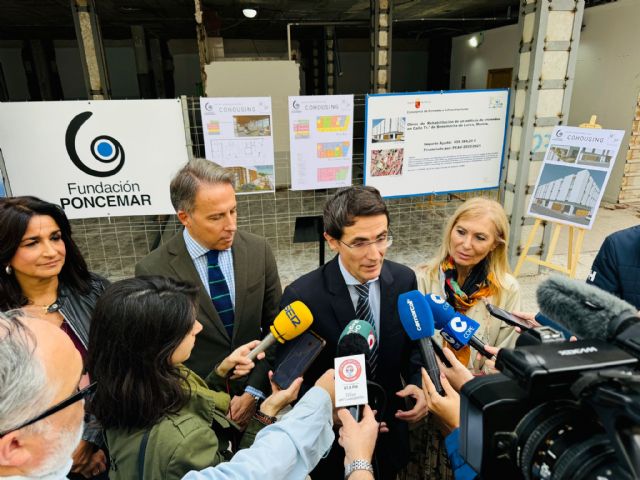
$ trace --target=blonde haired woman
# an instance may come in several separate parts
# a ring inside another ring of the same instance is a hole
[[[490,315],[485,305],[485,301],[508,311],[520,311],[520,290],[517,281],[509,272],[507,257],[507,243],[509,228],[503,207],[496,201],[484,198],[472,198],[463,203],[450,218],[444,231],[442,244],[436,257],[418,269],[418,287],[424,293],[432,293],[443,297],[457,311],[481,323],[476,335],[489,345],[501,348],[514,346],[517,334],[513,328]],[[476,371],[486,370],[483,357],[479,359],[472,355],[470,347],[465,347],[455,354],[464,364]]]

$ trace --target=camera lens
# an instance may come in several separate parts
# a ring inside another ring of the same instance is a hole
[[[599,427],[593,422],[589,421],[585,411],[574,402],[566,400],[551,402],[540,405],[525,415],[516,428],[516,434],[518,438],[518,464],[526,480],[551,479],[555,469],[555,464],[568,447],[589,438],[600,431]]]
[[[587,440],[572,446],[559,458],[553,473],[553,480],[595,479],[602,480],[632,480],[632,476],[618,464],[614,448],[605,434],[599,434]]]

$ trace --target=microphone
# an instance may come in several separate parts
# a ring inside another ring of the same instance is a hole
[[[365,341],[368,347],[366,355],[369,355],[369,351],[373,348],[377,340],[372,326],[369,322],[357,319],[349,322],[341,334],[338,341],[338,353],[341,347],[347,352],[345,345],[341,345],[341,343],[345,337],[350,337],[348,344],[355,342],[356,343],[361,343],[361,339]],[[339,354],[336,356],[344,356],[353,355],[350,353],[345,353]],[[364,351],[359,351],[362,347],[358,347],[358,352],[353,354],[365,353]]]
[[[295,338],[308,329],[313,322],[313,315],[307,306],[302,301],[295,301],[285,307],[276,317],[270,327],[270,333],[264,337],[262,341],[248,354],[247,358],[254,361],[258,354],[275,344],[276,341],[280,343],[291,340]]]
[[[336,358],[362,354],[365,356],[365,378],[370,375],[369,368],[369,358],[371,349],[376,340],[373,329],[369,323],[365,321],[356,319],[349,322],[341,334],[338,341],[336,353]],[[359,421],[362,413],[361,405],[356,405],[348,408],[355,421]]]
[[[579,336],[588,339],[613,340],[622,347],[631,350],[636,356],[640,356],[640,319],[635,307],[615,296],[595,286],[560,276],[555,275],[541,282],[536,293],[541,312]]]
[[[485,349],[486,344],[480,339],[474,335],[479,328],[480,324],[466,315],[456,312],[450,304],[443,298],[434,294],[426,294],[424,297],[432,312],[435,323],[435,327],[441,330],[442,337],[457,350],[468,344],[488,359],[494,359],[494,356]]]
[[[426,370],[437,391],[441,395],[446,395],[440,381],[440,371],[436,359],[431,339],[434,333],[434,318],[431,310],[423,294],[417,290],[415,290],[398,295],[398,311],[400,320],[404,329],[411,340],[418,342],[423,362]]]

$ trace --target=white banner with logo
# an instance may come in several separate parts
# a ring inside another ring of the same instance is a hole
[[[364,183],[378,188],[384,197],[394,197],[496,188],[499,184],[500,172],[505,140],[509,93],[507,89],[493,90],[437,92],[368,95],[366,100],[365,149]]]
[[[14,196],[33,195],[62,206],[69,218],[81,218],[174,213],[169,196],[169,183],[171,178],[188,159],[180,100],[140,100],[114,101],[80,101],[0,103],[0,146],[5,161],[9,185]]]
[[[241,193],[259,193],[275,191],[274,152],[271,97],[228,97],[214,98],[200,98],[201,115],[206,159],[225,167],[235,175],[236,192]]]
[[[351,185],[352,173],[353,138],[353,95],[328,95],[326,96],[289,96],[289,105],[290,155],[291,161],[291,190],[304,190],[341,187]]]
[[[556,126],[549,139],[548,148],[529,205],[528,215],[577,227],[591,229],[609,177],[625,132],[621,130],[594,129],[564,126]]]

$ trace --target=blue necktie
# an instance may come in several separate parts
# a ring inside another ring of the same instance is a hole
[[[375,374],[377,366],[378,349],[379,335],[378,335],[374,319],[369,300],[369,284],[354,285],[354,286],[358,294],[358,300],[356,310],[356,318],[366,321],[371,325],[376,338],[374,345],[370,351],[368,361],[371,377],[375,379]]]
[[[234,319],[234,311],[229,289],[223,273],[218,262],[219,251],[215,250],[210,250],[207,254],[208,277],[210,297],[219,316],[231,340],[232,338]]]

